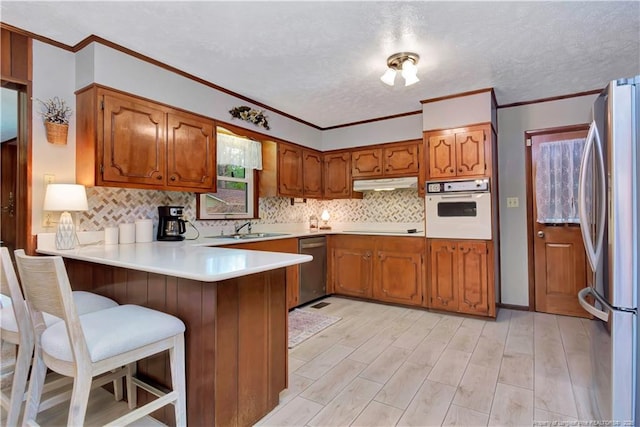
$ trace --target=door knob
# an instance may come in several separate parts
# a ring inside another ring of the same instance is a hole
[[[545,234],[543,231],[538,231],[537,234],[538,237],[543,238],[544,238]]]

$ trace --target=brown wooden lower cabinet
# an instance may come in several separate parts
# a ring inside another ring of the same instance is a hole
[[[425,239],[417,237],[404,237],[336,235],[330,239],[329,275],[331,280],[332,292],[342,295],[354,296],[410,305],[421,305],[423,300]]]
[[[478,240],[459,240],[429,239],[429,284],[430,296],[428,306],[432,308],[463,313],[495,317],[495,301],[493,257],[493,242]]]
[[[64,259],[73,290],[87,290],[112,298],[120,304],[137,304],[175,315],[185,323],[187,394],[187,420],[189,426],[251,426],[279,404],[279,393],[287,387],[287,316],[284,268],[217,282],[203,282],[73,260]],[[155,381],[161,387],[171,387],[168,355],[161,354],[138,362],[138,374]],[[167,424],[175,425],[172,408],[162,408],[151,415]],[[149,400],[147,393],[138,388],[138,398],[141,404]]]
[[[250,242],[219,246],[224,248],[237,249],[257,250],[298,254],[298,238],[288,238],[286,239],[277,239],[266,241]],[[290,309],[299,305],[299,266],[286,267],[286,278],[287,308]]]
[[[425,239],[414,237],[383,237],[377,239],[375,248],[375,262],[373,296],[382,301],[392,302],[410,305],[421,305],[423,301]]]

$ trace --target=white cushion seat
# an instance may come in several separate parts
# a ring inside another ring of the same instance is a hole
[[[83,291],[74,291],[72,293],[79,315],[118,306],[116,302],[109,298],[89,292]],[[17,333],[18,329],[13,306],[9,304],[0,308],[0,328],[6,331]],[[59,317],[54,316],[47,313],[43,313],[44,320],[47,327],[61,321]]]
[[[185,324],[179,319],[171,315],[136,305],[121,305],[114,307],[89,313],[79,316],[82,329],[91,359],[94,363],[165,339],[185,332]],[[41,337],[41,347],[44,352],[55,359],[72,362],[74,360],[71,346],[68,338],[65,323],[56,323],[45,330]]]

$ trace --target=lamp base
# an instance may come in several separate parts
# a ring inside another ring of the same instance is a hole
[[[331,230],[331,226],[326,225],[322,225],[318,228],[321,230]]]
[[[71,214],[68,212],[64,212],[61,216],[58,225],[55,238],[56,244],[56,248],[60,250],[74,249],[76,245],[76,233]]]

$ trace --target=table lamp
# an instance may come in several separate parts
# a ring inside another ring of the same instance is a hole
[[[328,224],[330,217],[328,210],[324,209],[321,215],[321,220],[323,221],[323,225],[320,226],[319,229],[324,230],[330,230],[331,228]]]
[[[57,249],[73,249],[76,245],[77,236],[70,211],[84,211],[88,210],[88,204],[84,185],[70,184],[49,184],[46,188],[43,210],[48,211],[62,211],[58,224],[55,241]]]

